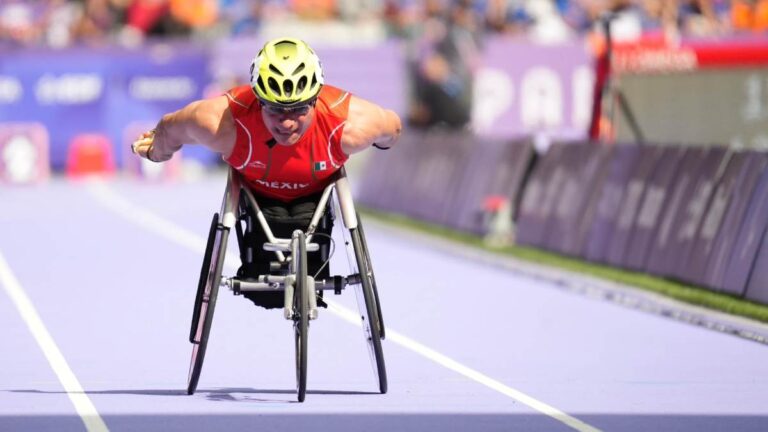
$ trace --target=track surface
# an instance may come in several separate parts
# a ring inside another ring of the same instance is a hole
[[[185,395],[190,347],[187,336],[204,241],[212,213],[219,208],[225,177],[215,176],[191,183],[153,184],[124,179],[100,183],[53,180],[43,186],[0,189],[0,325],[3,347],[0,357],[0,431],[83,430],[201,431],[206,430],[462,431],[523,430],[530,431],[585,430],[768,431],[768,346],[558,290],[539,279],[533,279],[461,257],[367,221],[366,228],[389,336],[384,344],[389,380],[389,394],[379,395],[361,329],[347,320],[357,310],[353,291],[330,297],[334,305],[311,324],[307,402],[295,403],[292,328],[279,312],[262,310],[224,290],[220,293],[205,365],[196,395]],[[331,267],[334,274],[347,272],[344,250],[339,246]],[[234,274],[231,263],[224,273]]]

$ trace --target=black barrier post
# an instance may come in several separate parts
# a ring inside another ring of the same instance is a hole
[[[634,114],[630,107],[629,103],[621,89],[616,88],[615,91],[620,110],[628,123],[638,144],[643,145],[645,142],[645,137],[641,130]]]
[[[589,138],[595,142],[599,142],[601,137],[600,128],[601,123],[603,98],[610,80],[611,66],[611,41],[610,32],[609,15],[604,15],[601,19],[601,23],[603,27],[606,39],[606,45],[605,52],[596,59],[595,69],[595,82],[593,90],[593,100],[591,118],[589,129]]]
[[[590,138],[595,141],[600,141],[601,136],[600,129],[600,119],[602,115],[602,103],[605,96],[610,97],[607,112],[607,118],[612,121],[614,117],[614,104],[618,102],[618,109],[628,124],[638,144],[642,146],[645,142],[645,137],[625,95],[620,89],[612,84],[613,66],[612,62],[613,56],[613,45],[611,27],[611,22],[618,16],[612,12],[602,14],[599,20],[605,37],[605,53],[597,60],[595,89],[593,93],[593,110],[589,133]]]

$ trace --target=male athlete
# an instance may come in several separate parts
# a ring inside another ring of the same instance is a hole
[[[222,155],[224,161],[238,171],[256,196],[274,234],[279,237],[290,237],[294,228],[306,229],[323,190],[351,155],[373,146],[386,150],[397,142],[402,125],[397,114],[338,88],[324,84],[320,61],[312,49],[302,40],[287,38],[280,38],[268,41],[251,63],[251,84],[230,89],[225,95],[193,102],[178,111],[164,115],[155,128],[142,134],[131,146],[135,154],[155,162],[166,161],[186,143],[201,144]],[[267,273],[274,253],[261,250],[266,237],[254,219],[253,231],[244,234],[247,249],[238,277],[253,277]],[[282,293],[252,292],[243,294],[256,304],[268,308],[283,307]],[[313,274],[321,270],[321,278],[329,271],[322,260],[310,259],[308,270]],[[331,226],[320,226],[318,241],[327,251]]]

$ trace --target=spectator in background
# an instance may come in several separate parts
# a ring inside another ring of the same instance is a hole
[[[458,0],[447,6],[437,0],[427,0],[425,4],[425,19],[421,35],[414,42],[416,46],[415,55],[411,60],[410,69],[413,88],[408,119],[411,125],[424,128],[442,125],[452,128],[461,128],[467,125],[470,119],[474,79],[474,70],[480,50],[480,35],[479,20],[469,0]]]
[[[565,21],[557,8],[557,3],[552,0],[527,0],[525,7],[525,11],[531,21],[527,33],[532,40],[542,43],[556,43],[568,40],[572,35],[572,31]]]
[[[336,0],[338,15],[342,20],[349,21],[359,21],[366,20],[381,19],[384,5],[381,0]]]
[[[168,0],[133,0],[126,10],[126,25],[121,36],[123,42],[129,45],[139,43],[147,36],[171,36],[188,35],[190,32],[190,28],[182,23],[176,21],[171,13],[171,2]]]
[[[257,34],[261,26],[261,18],[264,6],[264,2],[260,0],[219,0],[220,18],[225,22],[228,28],[228,33],[234,36],[251,35]]]
[[[40,43],[45,30],[45,22],[44,18],[48,8],[47,2],[41,1],[19,1],[11,0],[9,1],[0,3],[0,39],[13,45],[32,45]]]
[[[525,0],[486,0],[484,5],[478,5],[483,7],[478,11],[484,14],[486,29],[493,32],[511,34],[524,34],[533,21],[526,9]]]
[[[768,0],[733,0],[730,15],[730,23],[735,31],[740,32],[746,32],[763,33],[768,31]]]
[[[172,19],[184,28],[199,31],[212,27],[218,21],[218,0],[169,0],[169,12]]]
[[[318,20],[326,20],[336,17],[337,13],[335,0],[288,0],[288,3],[292,11],[299,17],[303,19]]]
[[[682,0],[675,10],[677,14],[675,21],[680,32],[683,34],[694,36],[706,36],[717,35],[721,33],[723,29],[715,13],[712,0]]]
[[[125,19],[126,8],[130,5],[131,0],[85,0],[82,13],[79,19],[75,24],[73,28],[73,39],[89,42],[103,42],[111,36],[119,31],[123,24]]]

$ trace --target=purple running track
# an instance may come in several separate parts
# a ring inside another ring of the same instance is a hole
[[[384,344],[390,392],[379,395],[361,330],[325,309],[311,325],[307,402],[295,403],[292,326],[277,312],[255,308],[246,300],[221,290],[198,393],[185,395],[190,346],[186,338],[202,252],[194,249],[204,238],[212,213],[218,210],[225,180],[221,175],[191,183],[145,183],[120,179],[98,185],[55,180],[36,188],[4,188],[0,221],[0,255],[30,300],[94,408],[110,430],[248,430],[423,431],[570,430],[561,418],[578,419],[581,430],[761,431],[768,429],[768,346],[559,290],[544,279],[535,279],[466,258],[405,233],[367,221],[366,228],[389,334]],[[0,291],[0,323],[5,341],[0,363],[0,430],[84,430],[84,424],[64,388],[5,289]],[[329,297],[340,308],[356,310],[353,292]],[[338,245],[331,273],[346,272],[344,250]],[[173,224],[154,231],[143,224],[159,220]],[[414,340],[433,351],[415,351],[407,344]]]

